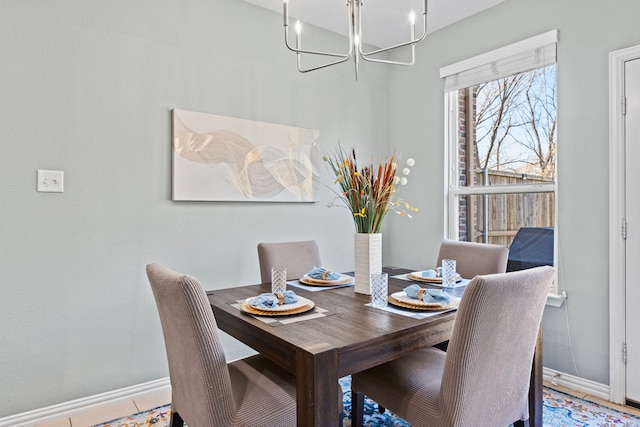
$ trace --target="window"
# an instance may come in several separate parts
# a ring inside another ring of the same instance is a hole
[[[555,30],[443,68],[440,75],[445,79],[445,89],[447,157],[448,170],[446,174],[447,194],[447,234],[450,239],[502,244],[509,246],[520,227],[556,227],[556,160],[557,128],[556,103],[556,51],[557,31]]]

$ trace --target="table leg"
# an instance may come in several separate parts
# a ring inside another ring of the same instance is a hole
[[[352,392],[352,409],[351,413],[352,417],[352,426],[357,427],[363,427],[364,404],[364,400],[365,396],[363,393]]]
[[[306,345],[297,352],[296,369],[297,401],[297,427],[328,426],[337,425],[339,418],[339,399],[337,368],[337,350],[325,342],[317,342]]]

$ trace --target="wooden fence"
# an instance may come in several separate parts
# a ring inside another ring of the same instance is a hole
[[[554,227],[555,209],[554,193],[526,193],[524,194],[508,194],[469,196],[461,198],[460,211],[460,240],[484,242],[484,235],[483,198],[487,198],[488,233],[486,242],[510,246],[514,236],[520,227]],[[515,173],[495,171],[488,171],[490,185],[549,183],[554,179],[536,176],[525,176]],[[482,183],[482,172],[477,175],[477,182]]]

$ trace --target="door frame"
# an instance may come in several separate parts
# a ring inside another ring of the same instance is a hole
[[[609,52],[609,286],[610,374],[609,383],[610,401],[620,404],[624,404],[626,399],[626,367],[622,357],[624,344],[626,340],[625,303],[626,277],[625,273],[626,265],[625,259],[626,247],[622,232],[623,222],[626,214],[625,197],[625,125],[623,112],[624,92],[624,72],[625,62],[636,59],[640,59],[640,45]]]

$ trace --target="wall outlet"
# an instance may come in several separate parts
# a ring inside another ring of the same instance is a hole
[[[64,190],[64,171],[37,170],[37,192],[58,192],[62,193]]]

